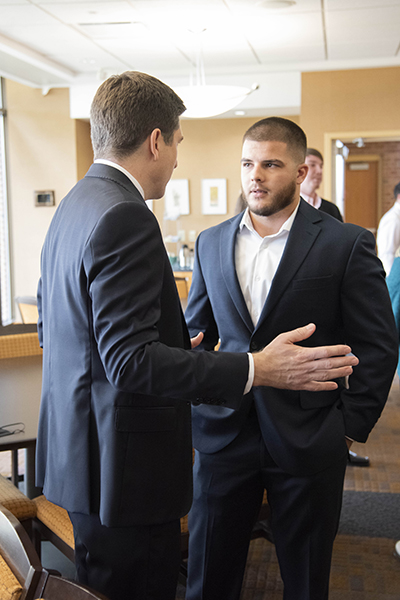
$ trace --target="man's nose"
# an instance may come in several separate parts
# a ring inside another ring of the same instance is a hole
[[[255,165],[253,168],[251,175],[251,179],[254,181],[260,181],[262,178],[262,169],[259,167]]]

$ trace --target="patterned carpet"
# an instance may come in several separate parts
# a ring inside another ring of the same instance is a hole
[[[369,467],[348,467],[346,472],[344,502],[340,527],[334,548],[330,588],[330,600],[400,600],[400,561],[393,555],[395,542],[400,538],[400,390],[399,381],[396,377],[386,406],[382,416],[365,445],[354,444],[352,449],[360,455],[368,455],[372,463]],[[266,540],[258,539],[251,542],[241,600],[283,600],[283,588],[274,546]],[[184,598],[185,590],[180,584],[176,598],[180,600]]]

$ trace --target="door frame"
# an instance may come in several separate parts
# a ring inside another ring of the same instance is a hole
[[[334,183],[332,173],[333,175],[335,167],[334,163],[335,157],[332,148],[337,139],[347,144],[358,138],[363,138],[365,142],[392,141],[400,141],[400,130],[380,130],[374,131],[358,130],[356,131],[350,131],[328,132],[324,134],[324,160],[323,197],[334,198]],[[378,187],[379,191],[378,204],[378,223],[382,215],[381,185],[379,183]],[[379,177],[381,182],[381,170],[379,170]],[[361,160],[362,155],[359,156]],[[381,160],[379,164],[381,165]]]

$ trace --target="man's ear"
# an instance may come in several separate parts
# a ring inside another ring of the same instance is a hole
[[[298,167],[297,180],[297,184],[301,184],[305,179],[307,175],[309,168],[307,164],[303,163]]]
[[[162,138],[162,134],[160,129],[156,127],[151,133],[149,137],[149,149],[152,156],[154,160],[158,160],[159,156],[160,148],[160,142]]]

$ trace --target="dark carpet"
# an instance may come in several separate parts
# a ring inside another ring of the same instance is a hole
[[[346,535],[353,535],[380,538],[400,539],[400,499],[397,494],[368,492],[345,491],[343,498],[343,505],[339,529],[339,534]]]

